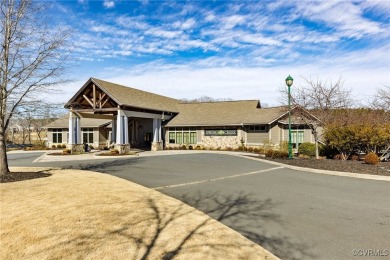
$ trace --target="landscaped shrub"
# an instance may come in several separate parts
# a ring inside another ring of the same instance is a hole
[[[288,141],[281,141],[279,145],[279,149],[280,151],[284,151],[288,152]]]
[[[187,150],[187,149],[186,145],[183,145],[179,147],[181,148],[179,149],[183,150]]]
[[[52,149],[56,149],[56,145],[52,145],[51,147]]]
[[[355,155],[351,155],[350,158],[350,160],[357,161],[359,160],[359,156],[354,154]]]
[[[254,150],[254,148],[252,147],[248,147],[247,150],[249,152],[253,152]]]
[[[71,150],[69,149],[63,149],[63,152],[61,153],[66,154],[70,154],[71,152]]]
[[[116,149],[111,149],[110,152],[111,154],[116,155],[114,154],[119,154],[119,151]]]
[[[335,154],[337,155],[334,155],[333,159],[336,160],[342,160],[343,158],[344,157],[340,154]]]
[[[257,147],[253,149],[253,152],[258,153],[260,152],[260,148],[257,148]]]
[[[320,146],[321,150],[320,148],[320,154],[324,156],[326,156],[326,158],[331,159],[335,159],[334,157],[339,154],[339,151],[335,148],[329,145],[325,145],[327,146],[322,146],[322,147]]]
[[[266,157],[269,157],[274,159],[275,158],[288,158],[288,152],[284,151],[274,150],[270,149],[266,151],[265,154]]]
[[[63,145],[59,144],[55,147],[59,149],[63,147],[61,146]]]
[[[236,149],[239,151],[244,151],[245,150],[245,146],[243,145],[240,146]]]
[[[369,164],[376,165],[380,162],[379,158],[376,153],[372,152],[371,152],[366,155],[364,160],[366,164]]]
[[[66,146],[67,145],[63,144],[62,143],[61,148],[66,148]]]
[[[316,149],[315,148],[315,144],[307,142],[303,142],[305,143],[301,143],[298,148],[298,153],[301,154],[306,155],[314,158]]]

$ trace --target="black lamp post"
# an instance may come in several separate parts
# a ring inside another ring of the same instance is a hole
[[[292,86],[293,82],[293,78],[289,75],[286,79],[285,81],[287,86],[288,86],[288,100],[289,118],[289,134],[288,149],[288,153],[289,159],[292,159],[292,150],[291,126],[291,98],[290,87]]]

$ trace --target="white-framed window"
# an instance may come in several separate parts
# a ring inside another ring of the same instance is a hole
[[[169,140],[168,140],[170,144],[196,144],[197,142],[197,135],[196,128],[192,127],[172,127],[168,129],[168,136]]]
[[[82,142],[85,143],[92,143],[94,142],[93,137],[93,128],[82,128],[82,134],[83,138]]]
[[[62,143],[62,129],[52,129],[52,137],[53,137],[52,139],[53,143]]]
[[[292,130],[291,133],[291,140],[293,149],[298,149],[299,145],[304,142],[304,131],[302,130]]]

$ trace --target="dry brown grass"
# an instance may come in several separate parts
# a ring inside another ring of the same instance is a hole
[[[0,232],[1,259],[160,259],[228,259],[277,259],[272,254],[230,229],[193,208],[160,193],[109,175],[77,170],[53,170],[50,177],[19,182],[0,184],[1,213]]]

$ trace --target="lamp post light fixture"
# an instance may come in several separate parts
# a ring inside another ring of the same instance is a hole
[[[288,143],[288,153],[289,159],[292,159],[292,145],[291,128],[291,96],[290,87],[292,86],[293,82],[293,78],[289,75],[286,79],[285,81],[287,86],[288,86],[288,101],[289,125],[289,130],[288,134],[289,138]]]

